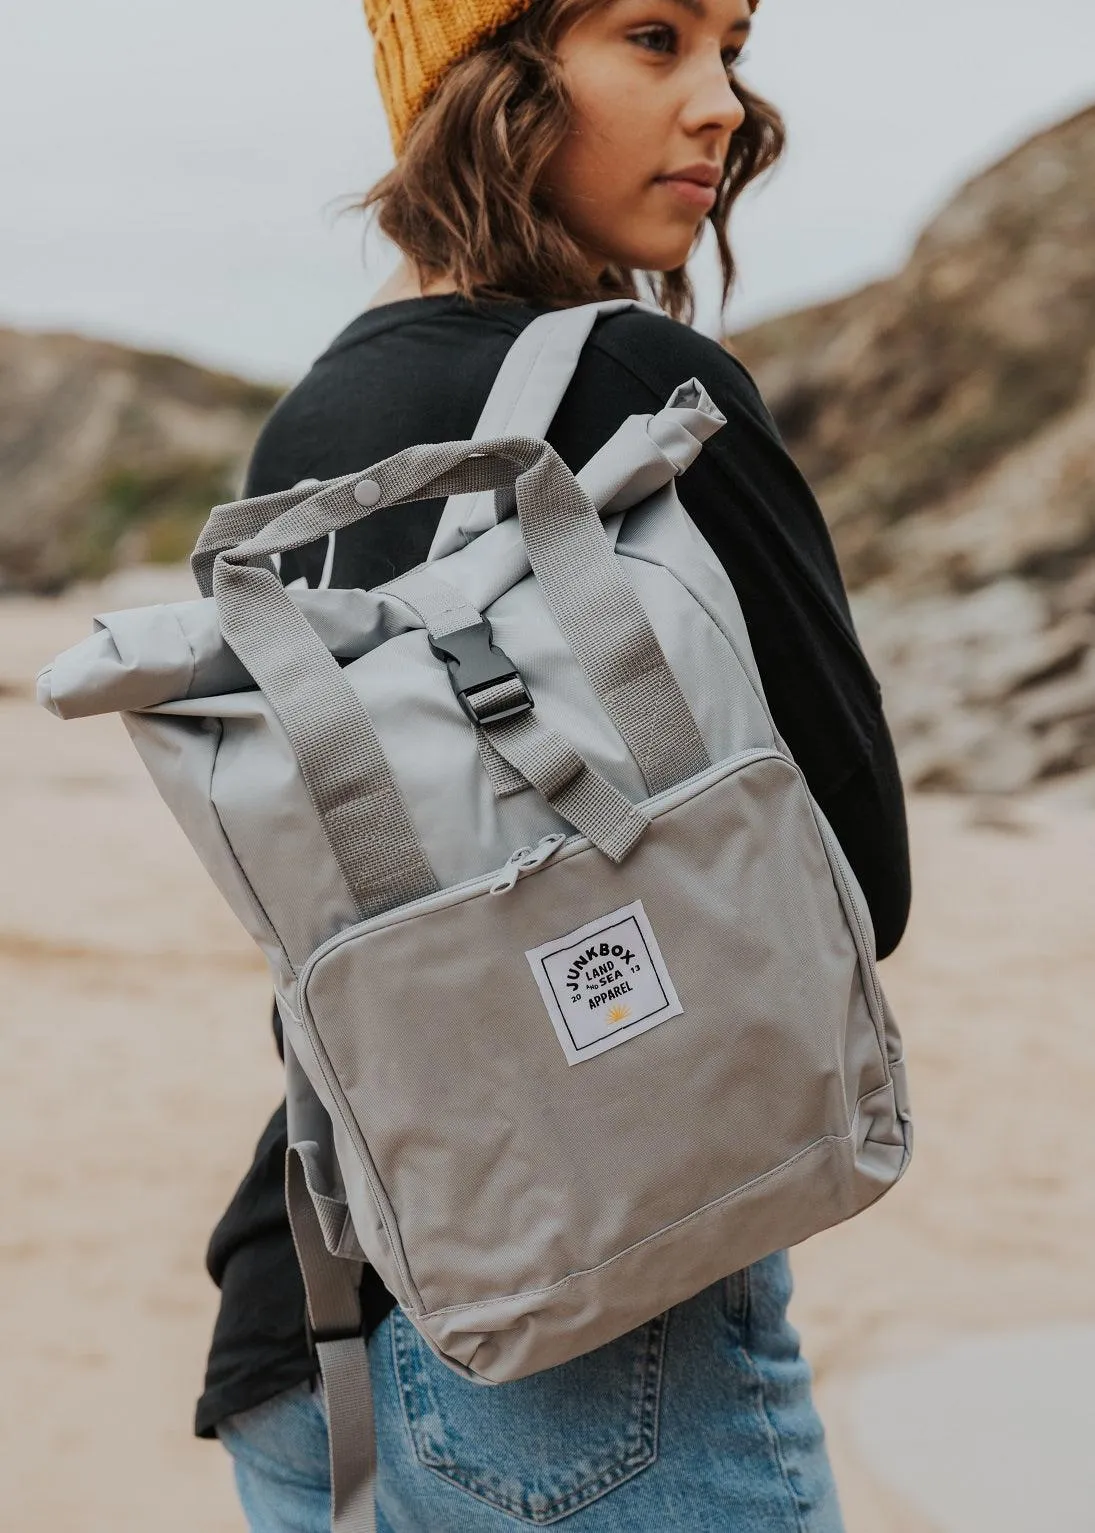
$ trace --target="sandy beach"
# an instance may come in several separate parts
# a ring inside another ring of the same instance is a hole
[[[224,1454],[189,1434],[216,1297],[202,1266],[205,1241],[280,1090],[264,967],[158,798],[116,717],[63,724],[33,706],[33,675],[44,659],[88,633],[91,612],[153,598],[117,590],[50,601],[0,601],[0,1037],[7,1066],[0,1140],[8,1172],[0,1246],[0,1341],[7,1379],[0,1407],[0,1483],[4,1525],[24,1533],[243,1533]],[[1095,1139],[1087,1121],[1095,1091],[1095,942],[1095,784],[1080,782],[1007,804],[936,796],[911,802],[916,895],[912,928],[882,975],[906,1037],[917,1130],[916,1156],[906,1181],[875,1210],[797,1251],[795,1316],[812,1359],[850,1533],[943,1533],[885,1477],[856,1426],[856,1391],[865,1372],[921,1358],[954,1339],[1095,1321]]]

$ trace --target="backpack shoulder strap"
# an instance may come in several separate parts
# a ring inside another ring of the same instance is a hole
[[[505,357],[473,435],[473,441],[514,434],[542,439],[546,436],[572,378],[585,345],[599,317],[633,308],[660,315],[661,311],[637,300],[615,299],[555,311],[539,316],[526,327]],[[427,560],[443,557],[466,545],[472,534],[485,530],[496,521],[493,492],[449,497]]]

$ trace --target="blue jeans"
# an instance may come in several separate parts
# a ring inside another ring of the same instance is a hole
[[[810,1372],[785,1313],[792,1286],[786,1253],[777,1253],[595,1352],[519,1382],[486,1388],[455,1374],[435,1358],[397,1308],[369,1339],[378,1436],[378,1533],[500,1533],[564,1523],[580,1533],[842,1533],[842,1521],[821,1427],[810,1397]],[[239,1492],[252,1533],[328,1533],[330,1510],[326,1423],[321,1393],[304,1385],[222,1424],[219,1434],[233,1458]]]

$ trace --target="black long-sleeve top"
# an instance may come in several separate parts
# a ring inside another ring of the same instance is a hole
[[[874,922],[879,956],[892,952],[904,930],[910,899],[908,844],[900,779],[876,681],[858,644],[831,540],[814,497],[786,451],[751,378],[725,348],[670,319],[632,309],[599,320],[548,437],[570,467],[580,469],[629,414],[657,411],[679,384],[695,376],[728,419],[677,485],[682,503],[725,567],[738,593],[772,714],[859,878]],[[470,437],[507,348],[541,309],[524,305],[470,302],[448,295],[378,306],[353,322],[274,411],[260,437],[250,466],[248,494],[259,494],[359,470],[410,445]],[[212,1435],[217,1422],[309,1377],[312,1368],[304,1333],[304,1300],[283,1202],[286,1125],[283,1105],[267,1125],[248,1173],[211,1238],[207,1265],[223,1296],[196,1422],[199,1434]],[[441,501],[386,508],[334,539],[300,551],[282,561],[282,578],[318,585],[326,572],[330,585],[368,588],[392,579],[425,559],[440,516]],[[395,1302],[369,1269],[362,1289],[368,1332]]]

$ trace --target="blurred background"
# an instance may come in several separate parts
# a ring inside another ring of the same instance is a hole
[[[710,250],[699,254],[700,327],[728,342],[752,370],[829,518],[867,652],[881,680],[910,795],[915,874],[914,922],[883,976],[909,1046],[919,1144],[908,1179],[879,1209],[798,1251],[795,1314],[812,1360],[852,1533],[1018,1533],[1094,1529],[1095,1201],[1095,1029],[1095,11],[1086,0],[951,0],[944,10],[881,0],[766,0],[744,73],[786,112],[791,146],[785,163],[740,205],[735,240],[742,278],[728,312],[720,315]],[[16,1162],[0,1236],[0,1500],[5,1524],[35,1533],[241,1532],[223,1455],[187,1436],[216,1298],[201,1268],[205,1240],[279,1091],[263,973],[110,718],[65,729],[33,707],[33,672],[103,610],[192,594],[182,563],[210,504],[234,492],[261,419],[388,273],[394,256],[344,206],[391,162],[365,27],[355,0],[198,0],[149,6],[130,0],[43,0],[0,16],[0,1037],[8,1064],[0,1146]]]

